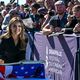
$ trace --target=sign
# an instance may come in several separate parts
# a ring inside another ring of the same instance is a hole
[[[39,60],[43,60],[46,61],[46,75],[49,79],[56,80],[65,80],[63,79],[68,80],[74,80],[75,66],[74,68],[75,64],[75,60],[77,49],[77,40],[75,36],[65,36],[61,34],[62,35],[53,36],[47,37],[49,36],[45,36],[41,33],[35,33],[34,45],[36,49],[34,49],[35,54],[38,54]]]

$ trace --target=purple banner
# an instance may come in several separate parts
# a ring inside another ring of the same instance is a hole
[[[75,36],[63,36],[65,35],[51,36],[49,37],[37,32],[36,34],[35,32],[35,35],[34,44],[38,54],[39,54],[40,61],[41,60],[47,61],[46,62],[46,67],[45,65],[46,71],[46,75],[49,79],[56,80],[74,80],[74,75],[75,77],[74,73],[75,69],[74,65],[75,67],[75,61],[77,49],[77,40]],[[34,51],[36,54],[35,48]]]

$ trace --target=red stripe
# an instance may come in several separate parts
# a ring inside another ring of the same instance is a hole
[[[4,80],[6,79],[0,78],[0,80]]]
[[[5,74],[5,66],[0,66],[0,72],[3,74]]]

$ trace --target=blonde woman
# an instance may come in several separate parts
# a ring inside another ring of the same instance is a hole
[[[25,59],[25,54],[27,41],[28,41],[26,37],[28,36],[25,37],[24,34],[24,25],[22,21],[19,17],[15,17],[10,20],[8,28],[9,28],[7,33],[6,33],[1,36],[0,35],[1,40],[0,47],[0,64],[7,63],[11,63],[20,61]]]

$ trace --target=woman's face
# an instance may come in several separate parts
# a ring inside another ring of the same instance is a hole
[[[22,26],[20,22],[16,22],[12,24],[10,30],[11,28],[11,33],[18,36],[19,35],[20,35],[22,30]]]

